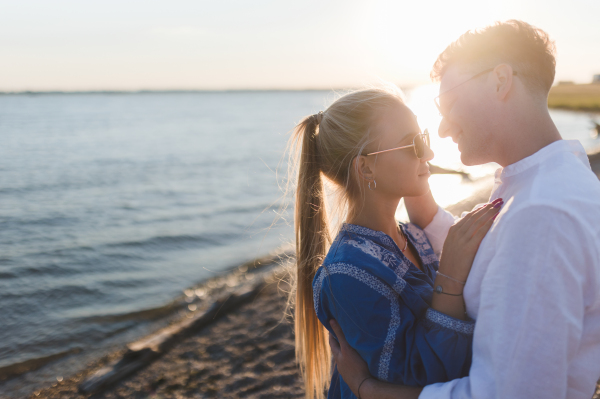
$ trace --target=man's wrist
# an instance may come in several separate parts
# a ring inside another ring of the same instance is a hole
[[[365,381],[364,382],[360,388],[360,392],[356,392],[360,394],[359,398],[363,399],[369,399],[374,398],[376,394],[375,390],[376,386],[376,381],[374,378],[370,377]]]

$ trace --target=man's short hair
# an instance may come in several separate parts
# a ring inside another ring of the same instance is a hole
[[[547,94],[551,88],[555,75],[555,45],[546,32],[522,21],[514,20],[499,22],[479,30],[467,31],[451,44],[438,56],[431,73],[431,78],[435,81],[439,81],[451,65],[458,65],[475,73],[488,68],[492,68],[499,64],[504,63],[511,65],[526,86],[533,92]]]

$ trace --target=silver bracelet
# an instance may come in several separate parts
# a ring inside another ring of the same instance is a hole
[[[467,283],[453,278],[438,271],[436,271],[436,274],[440,275],[448,279],[461,284],[464,285]]]

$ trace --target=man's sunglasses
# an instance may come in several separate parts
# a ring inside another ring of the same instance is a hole
[[[451,88],[440,94],[436,97],[434,98],[434,102],[437,108],[440,115],[440,116],[445,117],[444,113],[442,111],[439,99],[444,94],[455,89],[460,86],[478,77],[490,72],[494,70],[496,68],[491,68],[476,74],[470,78],[459,84]],[[517,71],[513,71],[513,76],[517,76]]]
[[[404,146],[389,149],[370,153],[366,154],[366,156],[374,155],[396,150],[404,149],[408,148],[413,147],[416,155],[419,159],[423,158],[425,151],[425,147],[429,148],[430,144],[429,134],[426,128],[425,131],[416,135],[413,139],[412,144]]]

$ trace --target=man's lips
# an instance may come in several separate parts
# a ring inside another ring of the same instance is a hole
[[[454,143],[458,143],[458,142],[462,136],[462,131],[457,134],[453,135],[452,134],[452,139]]]
[[[430,175],[430,171],[428,166],[426,167],[428,168],[424,171],[418,174],[418,176]]]

